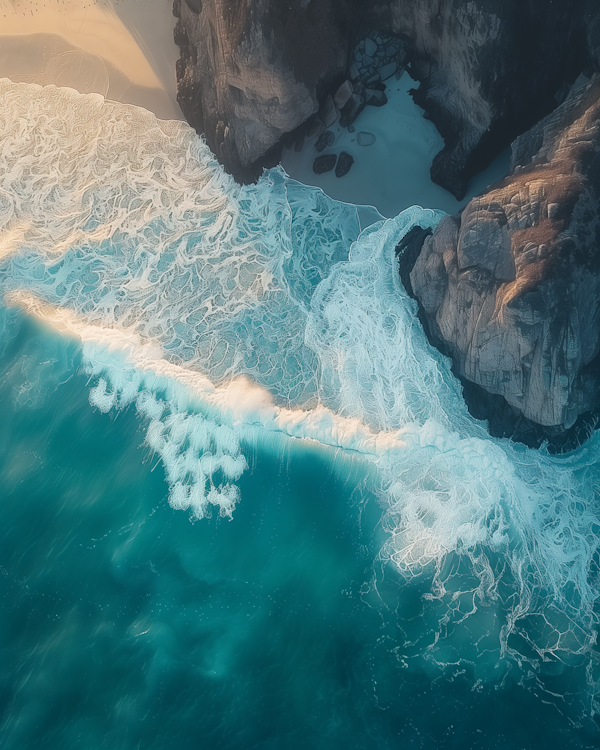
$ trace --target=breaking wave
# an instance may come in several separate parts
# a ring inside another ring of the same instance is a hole
[[[244,443],[261,435],[310,439],[335,449],[351,451],[376,468],[388,539],[380,558],[393,562],[405,580],[429,576],[428,598],[438,623],[436,639],[421,650],[439,663],[448,662],[440,642],[455,643],[463,658],[475,660],[491,649],[497,659],[527,665],[539,676],[547,663],[576,664],[586,670],[588,684],[595,684],[598,586],[599,506],[598,435],[575,453],[561,459],[492,437],[467,411],[447,360],[429,346],[395,269],[395,245],[413,225],[434,226],[443,214],[415,207],[364,229],[356,207],[334,202],[318,190],[291,181],[280,168],[266,172],[257,185],[241,187],[222,171],[201,139],[184,123],[159,121],[148,112],[68,90],[0,81],[0,291],[8,305],[18,304],[81,341],[92,406],[106,412],[134,406],[147,425],[146,444],[164,461],[171,505],[201,519],[213,510],[230,517],[240,499],[236,483],[246,468]]]

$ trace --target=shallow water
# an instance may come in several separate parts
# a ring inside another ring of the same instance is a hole
[[[477,175],[469,182],[465,198],[459,201],[445,189],[431,181],[430,170],[433,159],[444,148],[444,142],[434,124],[423,116],[424,112],[414,101],[409,92],[420,85],[405,72],[398,81],[393,77],[386,81],[388,102],[384,107],[367,106],[354,123],[354,133],[340,126],[338,121],[329,128],[335,139],[332,145],[322,153],[339,155],[344,150],[356,160],[350,172],[342,178],[336,178],[334,170],[317,176],[313,170],[314,159],[320,155],[315,148],[317,138],[306,139],[300,153],[293,148],[284,150],[282,164],[291,177],[305,184],[319,187],[336,200],[375,206],[383,216],[392,217],[414,205],[443,210],[454,215],[475,196],[483,192],[492,184],[504,178],[509,173],[510,149],[505,150],[484,172]],[[371,145],[361,146],[358,142],[358,136],[361,132],[375,138]]]
[[[273,170],[256,185],[240,189],[221,171],[200,139],[182,123],[159,123],[147,112],[62,90],[0,82],[0,289],[5,303],[0,313],[1,561],[4,610],[0,642],[3,658],[0,735],[6,747],[163,747],[167,745],[222,747],[328,746],[381,747],[593,747],[598,741],[598,435],[576,453],[562,459],[491,438],[468,414],[447,361],[429,347],[395,270],[393,249],[413,224],[434,225],[442,214],[417,208],[366,228],[361,213]]]

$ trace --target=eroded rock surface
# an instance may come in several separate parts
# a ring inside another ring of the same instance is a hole
[[[179,103],[189,123],[206,136],[208,144],[222,164],[240,181],[253,181],[265,167],[278,163],[282,137],[296,129],[319,109],[319,94],[326,93],[337,82],[342,83],[347,63],[351,12],[349,0],[292,0],[288,2],[268,0],[175,0],[174,13],[179,19],[174,34],[181,53],[177,68]]]
[[[278,161],[283,136],[294,132],[320,110],[325,128],[331,127],[341,110],[363,106],[364,92],[351,92],[347,80],[378,79],[377,68],[386,75],[410,62],[410,72],[420,83],[413,96],[442,134],[446,145],[432,165],[432,178],[460,198],[464,194],[468,179],[486,166],[517,136],[551,111],[583,70],[595,66],[600,58],[600,5],[594,0],[543,0],[383,0],[287,0],[175,0],[176,40],[182,53],[178,65],[179,102],[189,122],[201,133],[223,165],[241,181],[255,180],[261,169]],[[369,97],[373,104],[384,103],[385,97],[369,84]]]
[[[392,0],[385,14],[393,31],[411,39],[412,51],[411,74],[422,84],[414,93],[415,102],[426,111],[444,139],[446,145],[432,164],[432,179],[460,198],[464,196],[468,179],[483,169],[518,136],[555,108],[561,95],[593,58],[586,36],[588,25],[584,17],[583,3],[576,0],[534,0],[530,2],[513,0]],[[590,16],[600,16],[590,3]]]
[[[417,298],[430,339],[452,357],[456,374],[490,394],[501,396],[504,402],[487,403],[495,413],[495,432],[534,443],[549,437],[557,449],[570,447],[596,425],[600,400],[600,82],[598,78],[574,92],[561,107],[513,144],[512,174],[482,196],[471,201],[460,216],[445,217],[431,236],[421,237],[421,247],[402,255],[401,264],[405,279],[409,271],[409,291]]]

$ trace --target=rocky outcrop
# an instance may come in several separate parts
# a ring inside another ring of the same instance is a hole
[[[413,93],[415,102],[425,110],[445,140],[445,148],[434,158],[431,178],[459,198],[464,196],[468,180],[484,168],[517,137],[554,109],[576,78],[590,62],[582,2],[578,0],[532,0],[525,2],[516,0],[393,0],[384,16],[393,31],[411,40],[412,49],[411,75],[422,84]],[[600,16],[597,8],[589,13]]]
[[[511,176],[472,202],[460,216],[445,218],[432,235],[415,231],[399,249],[403,282],[419,301],[421,318],[433,342],[451,357],[473,413],[489,420],[491,431],[537,445],[549,438],[553,450],[565,450],[583,440],[596,425],[600,411],[600,244],[599,87],[597,81],[568,94],[578,76],[600,74],[600,5],[597,0],[291,0],[175,0],[176,40],[182,53],[177,67],[179,103],[189,122],[202,134],[221,163],[242,183],[257,179],[263,168],[278,162],[283,141],[300,147],[305,134],[318,140],[323,151],[331,145],[328,128],[338,120],[351,129],[363,107],[385,105],[385,77],[400,73],[406,65],[418,83],[412,95],[444,137],[445,145],[432,164],[432,178],[460,198],[468,181],[514,140]],[[346,172],[351,163],[326,153],[315,160],[315,171]]]
[[[348,58],[351,15],[350,0],[293,0],[286,2],[274,0],[175,0],[174,13],[179,19],[174,33],[182,54],[177,64],[178,100],[187,120],[200,132],[205,134],[208,144],[222,164],[240,181],[251,181],[257,178],[264,166],[272,166],[279,161],[282,137],[300,126],[319,109],[319,101],[330,88],[343,80]]]
[[[468,384],[467,393],[478,415],[490,419],[493,432],[537,444],[547,437],[556,451],[567,449],[584,439],[597,424],[600,403],[600,77],[572,92],[563,105],[513,144],[512,174],[480,197],[471,201],[460,216],[445,217],[431,236],[419,236],[419,245],[415,250],[415,238],[401,250],[401,269],[407,288],[419,302],[422,318],[432,341],[451,357],[457,374]]]
[[[330,98],[328,114],[323,114],[325,129],[333,123],[336,93],[349,97],[337,109],[348,109],[346,120],[364,103],[381,104],[386,98],[375,88],[357,92],[357,83],[364,86],[385,68],[385,75],[409,61],[412,76],[420,82],[413,95],[442,134],[446,145],[432,165],[432,178],[460,198],[470,177],[488,165],[511,141],[556,107],[580,72],[596,63],[600,54],[600,8],[595,0],[553,0],[549,9],[547,0],[389,0],[233,0],[175,0],[176,40],[182,53],[177,68],[179,102],[188,121],[201,133],[223,165],[241,181],[255,180],[261,169],[278,161],[282,138],[302,127]]]

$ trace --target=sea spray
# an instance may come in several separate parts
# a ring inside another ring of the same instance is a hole
[[[204,144],[184,123],[162,123],[145,111],[64,90],[1,82],[0,89],[0,288],[8,303],[17,303],[84,342],[84,371],[91,380],[90,403],[103,411],[135,407],[146,423],[146,444],[164,461],[172,506],[202,518],[213,508],[230,518],[239,499],[236,485],[246,465],[242,441],[257,430],[312,440],[353,451],[376,466],[388,540],[381,553],[408,580],[424,575],[432,582],[425,601],[438,608],[437,663],[447,662],[440,640],[459,639],[459,659],[477,652],[490,606],[496,614],[496,655],[541,673],[548,659],[585,662],[592,683],[598,588],[598,439],[563,460],[492,438],[468,414],[448,362],[429,346],[398,278],[393,248],[412,225],[434,226],[442,214],[414,207],[390,221],[376,223],[361,233],[357,208],[332,201],[319,191],[290,181],[280,169],[267,172],[256,186],[240,187],[224,174]]]

